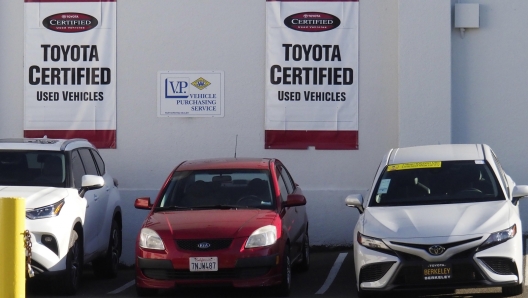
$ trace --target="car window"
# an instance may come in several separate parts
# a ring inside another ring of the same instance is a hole
[[[103,160],[99,154],[96,150],[90,149],[90,150],[92,154],[95,159],[97,166],[99,170],[100,175],[102,176],[106,173],[105,169],[105,165]]]
[[[72,164],[72,170],[74,181],[75,188],[80,189],[82,185],[82,176],[85,175],[85,170],[79,154],[77,150],[73,150],[71,154],[72,160],[71,158]]]
[[[65,187],[67,175],[65,157],[62,152],[50,151],[22,151],[0,150],[0,185],[27,186],[38,186],[61,187]]]
[[[506,188],[508,194],[510,191],[508,181],[508,179],[506,179],[505,173],[497,157],[494,152],[490,152],[492,153],[492,156],[497,167],[500,175],[499,174],[499,179],[501,179],[503,184]]]
[[[265,170],[241,169],[225,169],[223,170],[210,170],[188,171],[175,172],[163,192],[162,198],[156,207],[163,208],[174,206],[189,208],[226,208],[230,207],[269,209],[274,208],[272,196],[269,171]]]
[[[471,160],[467,161],[446,161],[400,164],[387,166],[378,181],[368,206],[386,206],[409,205],[440,204],[500,200],[505,199],[503,193],[499,190],[497,177],[493,173],[489,165],[483,160]]]
[[[79,149],[78,151],[81,157],[86,173],[86,174],[93,175],[99,175],[93,158],[88,148],[82,148],[84,149]]]
[[[283,176],[279,176],[278,178],[278,182],[280,191],[281,199],[282,201],[286,201],[287,199],[288,194],[288,190],[284,181],[282,177]]]
[[[292,178],[291,177],[291,176],[284,166],[281,165],[280,167],[279,165],[281,176],[283,179],[289,194],[292,193],[295,188],[295,186]]]

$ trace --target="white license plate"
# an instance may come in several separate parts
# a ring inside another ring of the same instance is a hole
[[[190,257],[189,260],[189,265],[190,271],[194,272],[199,271],[218,271],[218,258],[216,257]]]

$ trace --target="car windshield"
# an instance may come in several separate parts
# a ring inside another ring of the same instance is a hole
[[[247,208],[270,209],[274,208],[274,203],[270,183],[270,176],[269,171],[265,170],[241,169],[223,169],[221,170],[210,170],[188,171],[175,172],[165,188],[156,210],[212,209],[232,209]]]
[[[495,176],[486,162],[482,160],[472,160],[468,161],[449,161],[413,163],[390,165],[386,167],[377,184],[368,206],[390,206],[463,203],[483,201],[501,200],[505,199]]]
[[[64,187],[66,183],[65,158],[63,152],[47,151],[16,151],[0,150],[0,185],[11,186],[37,186]]]

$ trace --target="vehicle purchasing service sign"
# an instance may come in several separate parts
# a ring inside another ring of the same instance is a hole
[[[157,113],[158,117],[224,117],[224,71],[158,71],[158,98]]]
[[[310,146],[320,149],[358,149],[358,26],[359,4],[358,0],[343,1],[322,0],[318,1],[278,0],[267,0],[266,27],[266,42],[265,149],[305,149]]]
[[[86,138],[99,148],[116,148],[116,0],[25,0],[24,104],[24,137],[75,138]]]

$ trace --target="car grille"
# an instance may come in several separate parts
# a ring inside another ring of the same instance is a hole
[[[149,278],[159,280],[175,280],[180,279],[187,280],[194,279],[198,280],[221,279],[247,279],[262,276],[270,271],[271,267],[260,267],[256,268],[230,269],[219,269],[218,271],[198,272],[192,272],[188,270],[160,269],[142,269],[144,275]]]
[[[417,256],[400,252],[397,252],[398,256],[402,259],[402,265],[393,283],[400,286],[421,285],[425,286],[431,284],[440,285],[438,284],[469,283],[473,283],[484,280],[484,278],[472,260],[472,256],[475,252],[475,247],[455,255],[446,261],[452,265],[452,275],[450,280],[436,280],[432,281],[424,280],[423,273],[423,265],[426,261]]]
[[[483,258],[478,258],[485,263],[487,267],[497,274],[502,275],[517,275],[517,269],[514,262],[510,259],[506,258],[494,257],[481,257]]]
[[[477,237],[475,238],[469,239],[461,241],[442,244],[440,245],[446,249],[447,249],[465,244],[476,241],[481,239],[483,237]],[[426,251],[433,245],[429,244],[419,244],[407,243],[391,241],[391,243],[398,245],[415,248],[420,249],[422,249]]]
[[[232,243],[232,239],[192,239],[190,240],[176,240],[176,243],[179,248],[183,250],[196,251],[211,251],[225,249],[229,247]],[[199,247],[200,245],[206,243],[210,245],[207,247]]]
[[[361,268],[360,275],[360,283],[363,282],[373,282],[378,280],[382,278],[387,272],[395,262],[379,262],[381,263],[376,263],[367,265]]]

